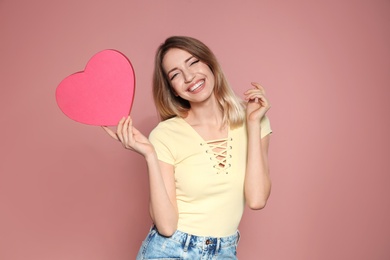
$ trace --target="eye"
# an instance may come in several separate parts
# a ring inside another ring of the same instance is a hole
[[[179,73],[175,73],[170,76],[170,80],[173,80],[178,74]]]
[[[190,62],[190,66],[199,62],[201,60],[194,60]]]

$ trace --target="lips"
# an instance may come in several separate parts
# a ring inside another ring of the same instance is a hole
[[[202,86],[204,86],[202,85],[206,82],[203,80],[201,80],[196,83],[190,86],[187,90],[189,92],[193,92]]]

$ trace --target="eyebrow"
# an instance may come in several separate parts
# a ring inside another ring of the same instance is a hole
[[[184,61],[184,63],[186,63],[194,57],[193,55],[191,56]],[[175,70],[178,68],[176,67],[173,68],[167,72],[167,75],[170,75],[168,74]]]

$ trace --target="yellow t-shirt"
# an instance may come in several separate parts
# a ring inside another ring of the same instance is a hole
[[[160,122],[150,134],[149,138],[156,150],[159,160],[174,166],[176,187],[176,196],[179,215],[178,230],[195,235],[219,237],[232,235],[236,232],[244,210],[244,182],[246,166],[247,148],[247,134],[245,124],[239,128],[229,129],[226,147],[226,159],[224,167],[219,167],[219,162],[214,154],[209,140],[205,141],[185,120],[179,117],[176,117]],[[264,117],[261,122],[261,136],[263,137],[272,132],[268,118]]]

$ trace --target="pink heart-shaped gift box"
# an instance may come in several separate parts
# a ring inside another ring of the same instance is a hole
[[[92,57],[88,62],[84,71],[75,73],[67,77],[61,81],[56,90],[56,100],[59,107],[66,116],[78,122],[90,125],[107,126],[112,126],[117,124],[121,118],[129,114],[133,103],[135,88],[135,77],[134,70],[130,61],[125,55],[115,50],[103,50]]]

